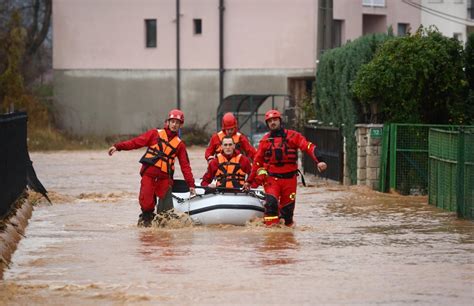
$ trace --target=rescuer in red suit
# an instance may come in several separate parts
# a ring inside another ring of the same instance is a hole
[[[233,139],[237,150],[247,156],[248,158],[253,159],[256,152],[255,148],[251,145],[247,137],[238,131],[237,126],[237,120],[232,113],[229,112],[223,115],[222,122],[222,130],[218,132],[213,134],[210,140],[208,147],[205,152],[205,159],[209,162],[216,157],[216,155],[222,151],[221,145],[222,139],[226,136],[231,136]]]
[[[235,144],[231,136],[225,136],[222,140],[221,145],[222,149],[221,153],[217,154],[217,157],[213,159],[209,162],[207,171],[202,178],[201,186],[229,188],[240,188],[245,184],[246,175],[250,174],[251,166],[249,159],[245,156],[235,150]],[[214,179],[216,179],[216,184],[211,184]]]
[[[145,154],[140,160],[142,164],[141,171],[141,184],[139,198],[139,202],[142,212],[139,217],[138,225],[148,227],[155,216],[154,210],[157,197],[162,200],[157,207],[157,212],[160,213],[173,208],[172,199],[165,196],[171,192],[171,188],[173,183],[174,166],[175,158],[178,158],[183,175],[186,182],[189,187],[191,195],[195,195],[195,185],[185,144],[178,136],[179,129],[184,123],[184,115],[182,111],[177,109],[172,109],[169,113],[163,129],[152,129],[137,137],[130,140],[114,144],[108,151],[109,155],[113,155],[117,151],[139,149],[137,148],[147,147]]]
[[[293,215],[295,206],[297,183],[297,175],[298,167],[297,163],[298,155],[298,148],[310,156],[316,164],[318,171],[322,172],[326,170],[327,166],[321,159],[316,145],[306,140],[306,138],[297,131],[282,128],[282,121],[281,114],[276,110],[270,110],[265,115],[266,124],[270,131],[264,136],[260,142],[255,156],[251,174],[244,186],[247,191],[250,187],[262,184],[267,195],[265,206],[264,223],[269,226],[279,223],[280,218],[284,220],[285,225],[289,226],[293,225]]]

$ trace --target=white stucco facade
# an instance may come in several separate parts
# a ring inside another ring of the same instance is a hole
[[[471,0],[418,0],[422,6],[421,11],[421,23],[426,27],[434,24],[442,34],[448,37],[456,37],[461,41],[466,42],[467,34],[467,26],[472,26],[474,23],[468,19],[468,2]]]

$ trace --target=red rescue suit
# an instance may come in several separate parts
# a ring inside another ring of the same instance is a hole
[[[174,161],[177,156],[183,175],[186,182],[189,187],[195,187],[194,180],[189,161],[185,145],[178,136],[178,135],[167,128],[161,130],[153,129],[137,137],[130,140],[118,143],[114,145],[118,151],[125,150],[131,150],[144,147],[148,147],[146,152],[140,161],[142,165],[140,173],[142,177],[140,190],[139,201],[141,208],[143,212],[152,212],[156,204],[156,196],[162,200],[173,183],[174,165]]]
[[[254,186],[256,185],[263,184],[267,196],[267,200],[265,206],[265,216],[278,218],[284,218],[286,226],[293,224],[293,214],[295,206],[297,183],[297,176],[298,164],[297,166],[298,149],[306,153],[317,163],[319,163],[316,153],[316,146],[299,133],[293,130],[280,129],[268,133],[263,137],[259,144],[250,176],[248,182]]]
[[[237,132],[232,135],[237,150],[242,152],[249,158],[253,160],[256,150],[250,143],[247,137],[239,132]],[[209,161],[209,158],[215,157],[219,153],[222,151],[221,144],[223,139],[226,135],[224,131],[220,131],[220,132],[213,134],[210,140],[208,147],[205,152],[205,159]]]
[[[219,153],[216,158],[209,163],[207,171],[203,176],[201,185],[205,187],[207,186],[216,178],[216,187],[237,188],[241,188],[245,180],[245,175],[250,173],[251,169],[251,165],[248,158],[240,153],[234,152],[233,155],[229,156]]]

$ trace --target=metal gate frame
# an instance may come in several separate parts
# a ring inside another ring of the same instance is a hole
[[[319,148],[322,158],[328,165],[328,169],[324,173],[319,173],[317,170],[313,160],[308,156],[305,153],[302,160],[304,173],[310,173],[320,177],[337,181],[342,184],[344,176],[343,169],[344,171],[344,156],[342,131],[338,128],[333,127],[305,126],[304,131],[304,136]]]

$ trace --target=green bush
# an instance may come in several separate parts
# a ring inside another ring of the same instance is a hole
[[[347,155],[349,174],[352,183],[356,183],[356,164],[357,150],[356,140],[354,134],[356,123],[367,122],[369,112],[365,107],[354,100],[352,88],[352,84],[361,66],[369,62],[380,45],[389,39],[393,38],[393,35],[381,34],[373,34],[362,37],[339,48],[333,49],[326,52],[321,56],[317,69],[315,88],[316,100],[316,118],[321,121],[326,125],[330,123],[335,126],[342,128],[343,134],[346,138]]]
[[[194,145],[207,145],[209,142],[211,135],[206,131],[207,127],[207,124],[201,126],[196,123],[192,123],[194,124],[187,124],[183,127],[181,135],[183,140],[187,146]]]
[[[463,69],[463,49],[461,44],[457,39],[444,37],[440,32],[433,28],[424,29],[420,27],[414,35],[410,35],[390,40],[383,44],[371,62],[361,68],[354,83],[353,89],[355,95],[363,107],[372,110],[372,122],[424,123],[457,124],[462,124],[466,122],[465,110],[467,97],[466,92],[467,81]]]

